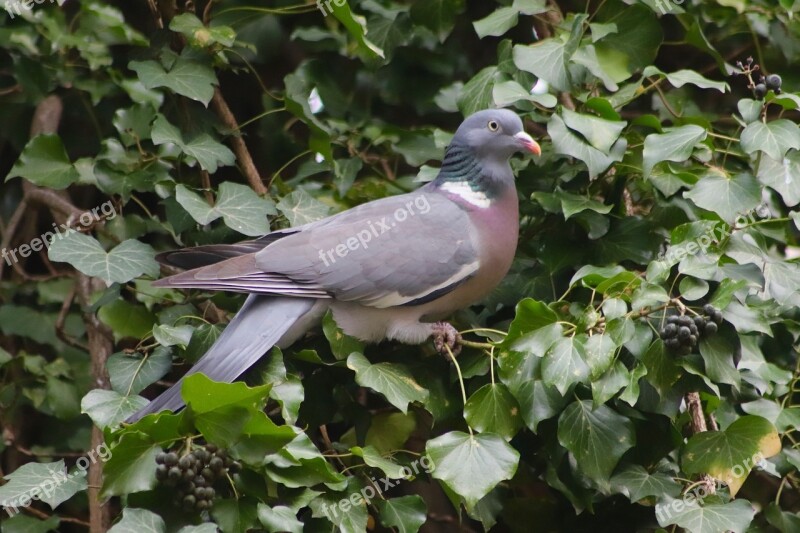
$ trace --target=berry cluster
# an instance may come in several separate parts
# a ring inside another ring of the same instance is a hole
[[[703,309],[705,316],[701,315],[691,317],[684,315],[679,316],[675,315],[668,317],[665,325],[660,332],[660,336],[668,349],[681,355],[687,355],[693,351],[702,336],[710,336],[716,333],[722,321],[722,313],[708,303]]]
[[[776,94],[780,94],[781,91],[782,79],[778,74],[772,74],[766,77],[762,76],[760,78],[760,83],[756,84],[754,91],[754,93],[757,99],[763,99],[769,90],[773,90]]]
[[[212,444],[193,446],[193,450],[180,456],[176,451],[160,452],[156,457],[156,479],[167,486],[175,488],[175,501],[187,510],[202,510],[211,508],[216,492],[212,484],[219,479],[225,478],[228,473],[235,474],[241,470],[241,464],[228,456],[225,450],[221,450]]]
[[[742,74],[748,77],[749,83],[748,88],[752,90],[756,99],[760,100],[764,98],[769,90],[774,91],[776,95],[781,93],[782,79],[778,74],[772,74],[767,76],[761,75],[758,79],[758,84],[754,80],[754,73],[760,70],[760,66],[754,63],[753,57],[747,57],[745,64],[738,60],[736,65]]]

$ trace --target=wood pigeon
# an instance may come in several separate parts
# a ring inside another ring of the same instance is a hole
[[[373,201],[303,226],[272,232],[260,238],[231,245],[208,245],[160,254],[159,261],[190,270],[156,281],[153,286],[243,292],[250,295],[215,343],[186,375],[201,372],[215,381],[231,382],[274,346],[286,348],[319,322],[330,309],[337,324],[349,335],[370,343],[390,339],[415,345],[433,337],[437,349],[456,348],[458,333],[450,324],[438,321],[488,295],[507,273],[515,254],[518,236],[518,198],[509,159],[516,152],[540,153],[540,146],[524,131],[522,121],[513,111],[499,109],[476,112],[461,124],[446,151],[440,172],[434,180],[414,192]],[[182,408],[181,380],[128,419],[133,422],[150,413]]]

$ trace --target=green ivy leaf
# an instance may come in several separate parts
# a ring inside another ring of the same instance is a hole
[[[147,400],[139,396],[123,395],[115,391],[96,389],[88,392],[81,401],[81,412],[87,414],[99,428],[114,427],[148,404]]]
[[[207,106],[214,94],[214,87],[217,83],[216,75],[213,69],[202,59],[187,49],[169,66],[155,60],[139,61],[133,61],[129,62],[129,68],[135,71],[146,89],[153,89],[159,87],[165,87],[183,96],[202,103]]]
[[[580,471],[602,487],[608,487],[610,476],[622,455],[636,443],[636,436],[632,421],[604,405],[594,409],[590,400],[579,400],[570,404],[559,417],[558,428],[558,438],[560,443],[575,456]]]
[[[508,7],[502,7],[496,10],[486,17],[477,21],[473,22],[474,29],[480,38],[488,36],[500,36],[506,33],[510,29],[518,24],[518,14],[530,15],[534,15],[546,12],[546,4],[545,0],[514,0],[513,4]]]
[[[208,47],[214,44],[218,44],[226,47],[230,47],[234,45],[236,35],[233,29],[228,26],[223,26],[215,25],[211,27],[205,27],[201,21],[194,14],[188,13],[181,13],[170,20],[170,30],[183,34],[193,46]]]
[[[555,152],[577,158],[585,163],[592,177],[597,176],[609,168],[613,162],[621,160],[624,155],[627,144],[626,138],[619,139],[608,155],[582,140],[579,136],[569,130],[563,119],[558,114],[553,114],[548,123],[547,128],[552,141]]]
[[[377,504],[378,511],[381,524],[388,528],[396,528],[399,533],[416,533],[419,529],[427,520],[427,509],[425,503],[421,497],[416,495],[411,495],[379,500]]]
[[[7,181],[15,177],[22,177],[37,185],[54,189],[64,189],[78,180],[79,174],[71,162],[60,137],[56,134],[43,134],[32,138],[24,148],[18,159],[5,179]]]
[[[453,431],[427,441],[426,448],[427,453],[436,466],[432,473],[433,477],[442,481],[454,492],[464,498],[467,508],[472,508],[501,481],[511,479],[515,473],[519,462],[519,453],[500,436],[487,433],[472,435],[457,431]]]
[[[129,355],[123,352],[116,353],[109,357],[106,366],[113,390],[124,395],[137,394],[151,384],[160,379],[171,369],[172,361],[170,350],[159,346],[150,354],[141,357]]]
[[[235,156],[232,151],[206,133],[201,133],[193,136],[189,140],[185,140],[180,130],[168,122],[164,115],[158,114],[153,124],[151,132],[152,141],[156,145],[174,144],[180,148],[181,152],[191,157],[199,163],[201,168],[211,173],[215,173],[219,166],[232,166],[235,162]]]
[[[800,151],[794,150],[790,150],[781,160],[775,160],[768,156],[762,157],[760,166],[758,168],[758,178],[761,183],[777,191],[788,206],[792,207],[800,204]]]
[[[292,227],[301,226],[324,218],[328,216],[330,212],[330,207],[316,199],[304,190],[299,188],[280,199],[276,207],[287,219]]]
[[[457,17],[464,9],[465,5],[464,0],[429,0],[424,2],[416,2],[411,6],[410,13],[412,20],[417,24],[428,28],[437,36],[440,42],[444,42],[452,30]]]
[[[504,384],[486,384],[469,397],[464,407],[464,416],[469,426],[480,432],[490,432],[501,436],[508,440],[514,437],[522,425],[519,406],[515,398]]]
[[[590,115],[577,113],[568,109],[564,108],[561,113],[566,126],[579,133],[595,148],[606,154],[608,154],[627,124],[625,121],[612,121]]]
[[[109,285],[113,283],[125,283],[143,274],[157,276],[160,268],[154,258],[155,252],[150,246],[134,239],[126,240],[107,253],[94,237],[75,232],[54,240],[50,246],[48,255],[52,261],[69,263],[81,272],[88,276],[101,278]]]
[[[484,68],[465,84],[457,100],[458,108],[464,116],[468,116],[476,112],[490,107],[493,101],[493,88],[499,76],[499,69],[493,66]]]
[[[257,507],[257,515],[260,522],[267,530],[270,533],[281,533],[285,532],[294,533],[302,533],[303,529],[303,523],[296,519],[296,512],[288,507],[280,505],[276,505],[271,507],[263,503],[259,503]]]
[[[707,135],[706,129],[696,125],[686,125],[681,127],[671,128],[665,128],[665,134],[650,134],[645,139],[643,154],[644,176],[649,176],[654,166],[658,163],[664,161],[683,162],[691,156],[696,144],[706,139]]]
[[[393,461],[382,456],[374,447],[370,446],[360,447],[356,446],[349,449],[354,455],[362,458],[367,465],[381,470],[389,479],[401,479],[406,477],[403,466],[398,464]]]
[[[158,515],[146,509],[139,509],[128,507],[123,509],[123,514],[122,519],[111,528],[108,533],[165,533],[166,527],[164,520]]]
[[[648,497],[661,497],[665,496],[676,497],[681,493],[683,487],[670,476],[661,472],[650,473],[641,466],[633,464],[624,467],[611,478],[611,485],[617,490],[625,494],[634,503]]]
[[[429,392],[419,384],[404,366],[393,363],[383,363],[371,364],[361,353],[353,352],[347,359],[347,366],[356,373],[356,381],[359,385],[370,388],[384,395],[389,402],[406,414],[409,403],[414,402],[424,403],[428,396]]]
[[[683,470],[688,474],[706,473],[728,485],[732,496],[736,495],[755,464],[780,452],[781,448],[780,438],[774,426],[763,417],[748,415],[737,419],[723,431],[709,431],[693,435],[689,440],[682,454],[681,462]]]
[[[694,499],[687,505],[681,500],[666,498],[659,505],[660,512],[656,513],[659,524],[663,527],[674,524],[693,533],[718,533],[722,531],[737,533],[745,533],[756,512],[748,501],[739,499],[724,504],[716,496],[707,496],[701,505]]]
[[[747,153],[751,155],[760,150],[773,159],[781,161],[790,149],[800,149],[800,126],[786,119],[780,119],[766,123],[759,121],[752,122],[745,128],[741,135],[741,146]]]
[[[260,197],[251,189],[247,186],[230,182],[220,183],[217,200],[214,206],[209,206],[203,198],[192,192],[182,184],[176,187],[176,201],[200,224],[205,225],[221,217],[227,226],[245,235],[252,236],[261,236],[269,232],[269,224],[267,216],[276,213],[275,208],[271,201]]]
[[[155,457],[162,449],[146,435],[136,431],[123,434],[118,443],[113,447],[111,456],[105,464],[103,469],[104,475],[101,496],[106,497],[115,496],[149,490],[156,486],[155,470],[156,466]]]
[[[26,463],[4,477],[7,482],[0,489],[0,500],[6,508],[29,506],[31,499],[40,500],[46,503],[53,509],[71,498],[77,493],[87,489],[86,473],[78,470],[68,475],[64,460],[50,463]]]
[[[753,176],[748,173],[743,173],[730,177],[715,171],[710,171],[703,176],[691,190],[684,193],[684,197],[691,199],[697,206],[715,212],[726,222],[732,223],[738,215],[746,213],[756,207],[761,199],[761,189]]]
[[[586,357],[584,341],[576,337],[562,337],[548,351],[542,362],[542,375],[544,383],[554,387],[564,396],[573,384],[586,381],[590,374],[590,369],[586,362]]]

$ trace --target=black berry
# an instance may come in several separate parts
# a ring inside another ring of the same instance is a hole
[[[760,83],[755,86],[754,90],[754,94],[757,100],[758,99],[762,99],[766,96],[767,92],[767,87],[764,83]]]
[[[766,77],[766,84],[767,88],[772,90],[777,93],[781,88],[782,80],[780,76],[776,74],[772,74]]]

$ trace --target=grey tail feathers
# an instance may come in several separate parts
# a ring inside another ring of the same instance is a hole
[[[184,404],[181,395],[181,386],[185,377],[200,371],[213,380],[223,382],[231,382],[251,366],[272,347],[278,343],[287,330],[314,306],[316,300],[309,298],[274,297],[258,295],[251,295],[214,344],[189,371],[185,376],[142,409],[128,418],[127,422],[132,423],[149,414],[165,410],[178,411]]]

